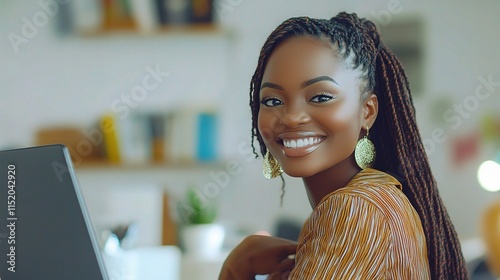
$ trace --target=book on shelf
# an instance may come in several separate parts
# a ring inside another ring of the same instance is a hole
[[[217,139],[218,135],[217,126],[217,114],[210,110],[192,110],[187,109],[174,112],[168,116],[169,120],[166,124],[167,137],[165,138],[170,148],[171,158],[173,161],[184,162],[198,161],[199,162],[213,161],[217,159]]]
[[[217,114],[210,110],[180,109],[163,113],[132,113],[123,120],[115,118],[111,115],[104,115],[99,121],[103,136],[104,148],[107,161],[115,163],[181,163],[208,162],[217,160],[218,124]]]
[[[136,113],[131,113],[125,118],[121,119],[117,119],[117,129],[120,145],[120,150],[122,157],[124,163],[138,164],[142,164],[151,162],[151,156],[152,144],[149,136],[150,134],[149,125],[144,115]]]
[[[169,24],[178,24],[201,23],[213,23],[213,0],[155,0],[160,24],[166,25]]]
[[[115,119],[113,115],[107,114],[100,118],[99,125],[102,132],[104,144],[105,155],[107,160],[112,163],[120,163],[121,161],[120,149],[118,139],[117,127]]]
[[[137,27],[133,16],[133,12],[131,6],[130,0],[101,0],[102,8],[102,17],[103,28],[106,29],[134,28]]]
[[[196,155],[194,149],[196,141],[196,118],[197,112],[189,109],[183,109],[174,111],[168,116],[169,120],[166,124],[170,127],[166,127],[167,134],[166,141],[170,146],[171,160],[177,162],[187,162],[195,160]]]
[[[65,5],[59,17],[59,28],[61,32],[82,32],[91,34],[96,31],[135,30],[148,32],[155,30],[163,26],[199,24],[210,24],[214,23],[214,0],[74,0]]]
[[[211,112],[200,112],[197,116],[197,133],[196,158],[200,161],[211,161],[216,159],[217,155],[217,118],[215,113]]]

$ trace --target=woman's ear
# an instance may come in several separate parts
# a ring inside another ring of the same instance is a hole
[[[373,123],[374,123],[378,113],[378,99],[376,95],[372,93],[370,93],[368,97],[363,101],[362,108],[362,122],[364,127],[372,127]]]

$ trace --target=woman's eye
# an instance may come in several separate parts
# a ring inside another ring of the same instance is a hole
[[[333,95],[329,94],[319,94],[315,96],[309,101],[316,103],[321,103],[326,102],[334,98]]]
[[[282,103],[279,99],[273,98],[266,98],[262,100],[261,103],[262,104],[268,107],[274,107],[280,105],[282,105]]]

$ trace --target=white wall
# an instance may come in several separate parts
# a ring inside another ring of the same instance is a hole
[[[422,1],[402,0],[398,2],[381,0],[373,1],[282,1],[246,0],[237,1],[219,0],[232,8],[223,12],[222,25],[232,30],[231,40],[225,40],[226,34],[205,37],[133,36],[93,37],[91,38],[54,36],[52,20],[15,53],[7,37],[8,32],[20,33],[24,17],[30,19],[40,8],[35,2],[3,1],[0,5],[0,57],[2,68],[0,72],[0,147],[30,145],[33,140],[33,129],[45,124],[77,123],[86,127],[111,106],[112,102],[141,82],[147,67],[159,67],[170,74],[135,110],[162,110],[195,102],[203,104],[214,101],[223,114],[221,148],[224,157],[237,160],[242,168],[240,175],[231,177],[231,184],[220,193],[221,221],[253,231],[260,229],[271,230],[277,216],[290,216],[302,221],[308,216],[310,209],[300,180],[289,178],[283,208],[279,207],[280,181],[268,181],[260,177],[260,160],[250,160],[238,150],[237,146],[248,140],[250,128],[250,111],[247,105],[249,82],[254,70],[260,48],[268,34],[281,22],[290,16],[307,15],[314,17],[330,17],[345,9],[376,20],[374,16],[396,3],[399,11],[395,16],[418,15],[426,20],[426,79],[425,92],[415,99],[423,139],[431,139],[433,130],[439,128],[445,131],[448,139],[469,132],[478,127],[481,110],[497,108],[500,103],[498,89],[474,111],[455,129],[447,122],[431,117],[431,109],[436,100],[447,100],[445,108],[451,108],[473,94],[479,83],[478,77],[492,75],[492,81],[500,80],[498,53],[500,46],[498,34],[500,2],[492,0],[476,2],[470,1]],[[429,156],[443,198],[460,236],[466,238],[477,235],[477,220],[484,205],[496,196],[481,190],[475,177],[475,171],[479,163],[488,157],[489,149],[483,148],[481,156],[460,169],[454,169],[448,160],[450,140],[438,145]]]

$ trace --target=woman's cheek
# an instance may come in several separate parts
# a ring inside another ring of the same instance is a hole
[[[267,145],[274,137],[273,138],[272,127],[272,115],[271,115],[267,112],[261,112],[263,111],[259,112],[258,122],[258,126],[259,132],[264,140]]]

